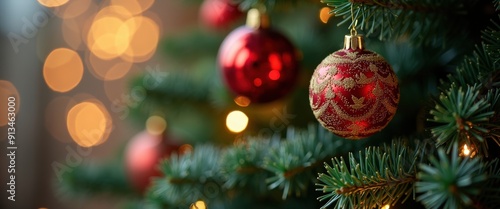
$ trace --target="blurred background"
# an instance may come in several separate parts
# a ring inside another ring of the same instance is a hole
[[[318,1],[298,1],[292,5],[282,0],[274,9],[269,9],[273,27],[295,46],[282,56],[271,55],[248,65],[256,69],[283,68],[293,53],[300,63],[291,75],[275,71],[258,75],[275,81],[288,76],[295,77],[268,101],[262,103],[230,92],[221,79],[222,72],[217,67],[217,54],[223,40],[237,27],[245,24],[245,14],[229,2],[240,2],[239,6],[247,9],[261,1],[197,0],[2,0],[0,5],[0,143],[2,154],[0,161],[0,207],[9,209],[48,208],[96,209],[101,208],[142,208],[143,199],[154,195],[144,193],[152,175],[148,169],[156,168],[158,161],[175,150],[181,154],[196,149],[197,145],[212,144],[219,147],[237,144],[250,134],[258,140],[276,142],[291,135],[295,139],[293,128],[307,129],[314,140],[328,140],[319,160],[390,141],[393,137],[424,135],[431,96],[438,93],[439,79],[445,78],[480,41],[481,32],[496,14],[491,2],[466,2],[453,9],[475,11],[466,14],[451,13],[463,19],[434,14],[442,19],[429,26],[424,13],[421,22],[428,36],[403,33],[383,43],[376,38],[366,38],[367,48],[382,55],[392,66],[399,79],[400,99],[397,113],[387,127],[365,140],[353,141],[326,134],[322,128],[308,129],[311,125],[320,127],[309,105],[309,81],[314,70],[326,56],[342,47],[344,35],[349,34],[348,23],[338,26],[342,18],[333,18],[330,7]],[[226,205],[212,200],[213,208],[289,208],[321,207],[314,185],[316,177],[312,170],[304,171],[307,175],[295,183],[302,196],[298,197],[281,191],[290,180],[280,181],[281,174],[271,172],[268,167],[258,174],[236,195],[232,190],[218,195],[230,197]],[[156,182],[161,206],[187,208],[197,197],[183,198],[180,193],[170,199],[161,197],[181,184],[172,187]],[[8,146],[15,146],[15,202],[8,200],[8,181],[11,175],[7,169],[11,164]],[[15,133],[8,133],[8,100],[15,97]],[[226,164],[219,169],[228,171],[247,156],[242,154],[232,159],[223,159]],[[301,147],[275,156],[280,160],[293,158],[287,152],[300,154]],[[199,168],[218,169],[218,161],[208,165],[198,158]],[[256,78],[251,84],[257,92],[263,81]],[[9,136],[15,136],[14,145],[10,144]],[[282,194],[290,195],[286,201],[281,198]],[[266,183],[275,174],[275,182]],[[269,48],[279,47],[271,41]],[[273,1],[264,1],[266,5],[273,5]],[[135,200],[139,204],[126,207]],[[229,178],[232,172],[220,175]],[[246,195],[249,187],[253,196]],[[158,140],[167,143],[160,146]]]
[[[17,98],[16,131],[16,202],[7,201],[8,192],[1,192],[0,208],[113,208],[118,204],[107,197],[92,199],[66,199],[57,189],[57,173],[54,166],[65,165],[69,173],[75,165],[96,159],[105,159],[115,154],[116,149],[141,128],[132,126],[127,118],[127,106],[132,100],[128,90],[128,84],[131,78],[146,71],[158,72],[159,66],[166,67],[168,63],[159,58],[156,52],[160,38],[178,31],[197,23],[198,10],[197,5],[179,1],[105,1],[83,0],[76,1],[52,0],[8,0],[0,2],[0,38],[0,61],[2,68],[0,72],[0,101],[7,101],[7,97],[13,95]],[[0,191],[7,191],[6,181],[9,177],[7,172],[8,160],[5,156],[7,152],[7,121],[3,119],[7,112],[6,103],[1,102],[0,141],[2,149],[0,180]],[[70,130],[66,128],[67,120],[81,121],[91,127],[96,120],[100,124],[94,132],[87,133],[102,136],[100,142],[81,142],[81,130],[84,125]],[[83,104],[84,113],[69,119],[67,113],[78,104]],[[127,42],[123,48],[110,48],[105,45],[116,40]],[[120,6],[128,10],[113,9],[112,5]],[[112,33],[118,34],[122,37],[108,35]]]

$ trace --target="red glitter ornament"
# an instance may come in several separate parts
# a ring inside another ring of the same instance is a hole
[[[234,21],[241,17],[243,13],[238,9],[238,6],[232,3],[231,0],[205,0],[202,4],[199,11],[200,15],[200,20],[206,25],[213,28],[223,28],[227,26]]]
[[[220,48],[218,56],[218,65],[225,82],[231,91],[238,96],[244,96],[250,99],[251,102],[262,103],[273,101],[286,95],[293,87],[298,75],[298,62],[296,50],[293,45],[285,36],[269,27],[269,23],[267,17],[255,9],[249,11],[246,26],[241,26],[229,34],[223,42]]]
[[[158,135],[150,133],[147,131],[143,131],[132,138],[128,144],[125,151],[125,164],[128,178],[134,188],[142,194],[151,183],[152,177],[160,176],[161,173],[158,167],[158,164],[162,158],[168,157],[174,152],[178,150],[180,146],[176,143],[166,139],[162,134]]]
[[[390,121],[395,114],[399,100],[399,87],[397,78],[391,66],[386,62],[384,58],[374,52],[364,49],[363,36],[354,34],[345,36],[344,49],[339,50],[331,54],[322,61],[314,72],[310,82],[309,93],[309,98],[311,107],[315,116],[322,125],[332,132],[342,137],[350,139],[359,139],[368,137],[383,129]]]

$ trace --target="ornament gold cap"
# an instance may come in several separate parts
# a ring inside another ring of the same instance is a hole
[[[344,49],[349,50],[360,50],[364,49],[364,39],[363,35],[353,34],[349,35],[345,35],[344,44]]]
[[[255,29],[262,28],[268,28],[270,25],[270,21],[268,15],[264,12],[258,9],[255,8],[248,10],[246,24],[248,27],[257,28]]]

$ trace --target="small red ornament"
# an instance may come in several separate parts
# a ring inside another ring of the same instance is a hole
[[[234,21],[241,17],[243,13],[238,9],[238,6],[232,3],[231,0],[205,0],[202,4],[200,8],[200,20],[206,25],[213,28],[223,28],[227,26]]]
[[[310,82],[309,93],[309,98],[311,107],[315,116],[322,125],[332,132],[342,137],[350,139],[359,139],[368,137],[383,129],[390,121],[395,114],[399,100],[399,87],[397,78],[391,66],[386,62],[384,58],[374,52],[365,49],[362,35],[352,34],[345,37],[344,48],[333,53],[324,59],[319,65],[314,72]]]
[[[147,131],[143,131],[133,137],[126,147],[125,154],[125,164],[128,178],[134,188],[142,194],[150,184],[153,177],[160,176],[161,172],[158,168],[158,164],[161,159],[169,157],[173,152],[177,151],[180,146],[175,143],[165,139],[163,135],[152,134]]]
[[[296,50],[293,45],[285,36],[269,27],[269,21],[266,16],[255,9],[249,10],[246,26],[241,26],[229,34],[223,42],[218,53],[218,64],[225,82],[231,91],[238,96],[244,96],[250,99],[251,102],[262,103],[273,101],[286,95],[293,87],[298,75],[298,60]]]

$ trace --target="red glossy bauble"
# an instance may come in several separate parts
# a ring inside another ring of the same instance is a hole
[[[232,3],[231,0],[205,0],[202,4],[200,8],[200,20],[206,25],[213,28],[222,28],[227,27],[231,23],[241,17],[243,13],[238,9],[238,6]]]
[[[293,88],[297,78],[298,72],[298,62],[296,50],[293,45],[285,36],[271,28],[255,28],[247,26],[241,26],[229,34],[223,42],[220,48],[218,56],[218,64],[225,82],[230,90],[238,96],[244,96],[250,99],[251,102],[260,103],[269,102],[280,98],[287,94]]]
[[[160,160],[168,157],[180,147],[177,143],[166,141],[164,136],[151,134],[147,131],[143,131],[133,137],[127,145],[125,152],[125,164],[128,178],[134,188],[142,194],[150,184],[153,177],[160,176],[161,172],[158,168]]]
[[[381,130],[388,124],[395,114],[399,100],[399,87],[397,78],[391,66],[387,63],[383,57],[373,52],[366,50],[362,47],[356,47],[352,48],[348,47],[335,52],[324,59],[314,72],[310,82],[309,95],[310,104],[314,114],[320,123],[326,128],[332,132],[342,137],[350,139],[358,139],[365,138],[372,135]]]

